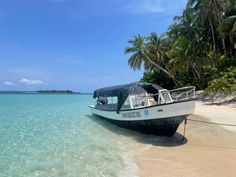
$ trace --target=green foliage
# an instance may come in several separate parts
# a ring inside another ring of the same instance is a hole
[[[226,18],[219,24],[218,29],[221,33],[225,34],[229,34],[232,30],[235,24],[236,18],[236,16],[231,16],[233,17],[228,17]]]
[[[221,93],[226,94],[226,95],[231,93],[235,91],[236,91],[236,67],[232,67],[228,69],[228,71],[223,73],[223,76],[220,77],[209,82],[209,86],[206,88],[206,92],[212,93]]]
[[[162,72],[159,71],[161,70],[155,69],[157,70],[149,71],[144,72],[142,79],[139,81],[144,82],[154,83],[159,85],[163,87],[164,88],[169,89],[173,89],[175,85],[172,79]]]
[[[144,43],[146,39],[146,38],[140,35],[136,35],[138,36],[134,36],[133,39],[128,41],[128,42],[131,46],[126,48],[125,50],[125,54],[131,53],[134,55],[131,55],[128,61],[129,66],[134,70],[140,69],[142,65],[144,60],[143,53]],[[145,68],[147,68],[147,64],[144,63],[145,64]]]
[[[208,90],[214,91],[220,91],[226,93],[232,92],[226,88],[232,89],[235,88],[233,78],[229,73],[228,68],[236,67],[236,2],[232,0],[188,0],[186,8],[182,15],[174,17],[173,25],[172,23],[166,32],[158,37],[157,34],[153,33],[145,37],[138,35],[128,42],[130,46],[126,48],[125,52],[131,54],[128,63],[133,70],[140,69],[143,64],[146,71],[143,76],[142,81],[157,83],[167,88],[171,88],[182,85],[193,85],[197,87],[197,89],[204,89],[208,87]]]
[[[151,33],[149,37],[144,37],[140,35],[134,36],[132,40],[129,40],[129,42],[130,46],[125,49],[125,54],[130,53],[131,53],[131,55],[128,61],[129,66],[134,70],[139,69],[141,68],[142,64],[143,62],[145,70],[151,70],[158,69],[162,72],[163,72],[167,75],[173,80],[175,84],[177,84],[175,80],[173,75],[167,70],[166,66],[165,61],[167,57],[166,53],[161,49],[161,42],[156,33]]]

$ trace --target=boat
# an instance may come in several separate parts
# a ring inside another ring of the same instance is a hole
[[[135,82],[130,84],[113,86],[109,87],[105,87],[94,91],[93,98],[97,100],[94,105],[89,106],[92,113],[93,114],[109,121],[123,127],[139,131],[144,133],[160,135],[173,136],[179,126],[186,118],[188,116],[194,112],[195,108],[195,87],[193,86],[184,87],[172,90],[167,90],[156,84],[150,83]]]

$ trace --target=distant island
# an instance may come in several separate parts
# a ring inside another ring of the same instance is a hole
[[[0,91],[0,94],[81,94],[81,92],[74,92],[70,90],[39,90],[37,91]],[[85,94],[87,94],[86,92]]]
[[[75,93],[73,91],[69,90],[39,90],[35,92],[40,93],[71,93],[69,94]]]

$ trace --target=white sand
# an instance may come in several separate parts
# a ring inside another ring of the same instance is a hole
[[[146,150],[142,150],[138,151],[135,157],[137,163],[139,167],[139,175],[142,177],[236,177],[236,128],[234,127],[222,126],[191,121],[189,120],[187,126],[186,136],[187,142],[182,145],[178,142],[181,138],[181,134],[183,133],[183,124],[181,124],[178,130],[179,133],[170,138],[158,137],[154,137],[152,140],[151,147]],[[215,122],[219,123],[236,124],[236,108],[232,108],[231,106],[226,106],[206,105],[201,102],[196,102],[196,111],[194,115],[189,116],[190,119]]]
[[[213,105],[202,102],[196,102],[196,109],[194,114],[197,115],[208,118],[211,122],[214,122],[224,124],[231,124],[236,125],[236,104],[234,105]],[[222,126],[223,128],[236,132],[236,126]]]

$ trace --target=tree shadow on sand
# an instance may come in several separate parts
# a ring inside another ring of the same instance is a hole
[[[171,137],[166,136],[162,136],[147,134],[142,133],[137,131],[126,129],[102,119],[98,116],[94,115],[86,115],[87,117],[95,122],[100,125],[112,132],[118,135],[127,136],[125,137],[130,137],[141,143],[154,145],[154,146],[173,147],[180,146],[186,144],[188,141],[188,139],[181,134],[177,132]]]

